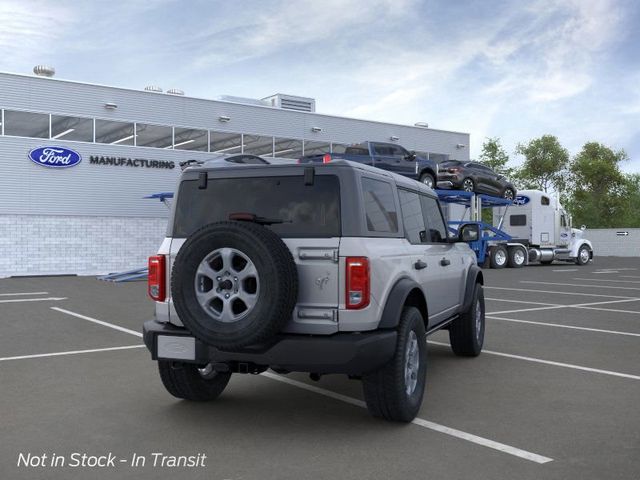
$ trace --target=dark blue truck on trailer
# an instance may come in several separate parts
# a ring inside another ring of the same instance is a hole
[[[438,167],[436,162],[407,150],[398,144],[367,141],[359,144],[347,146],[344,154],[328,153],[305,156],[300,159],[298,163],[326,163],[339,159],[362,163],[376,167],[418,180],[431,188],[435,188],[438,171]]]

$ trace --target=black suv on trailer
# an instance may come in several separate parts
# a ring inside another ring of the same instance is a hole
[[[464,162],[456,160],[443,161],[439,164],[438,179],[437,184],[438,188],[449,188],[504,197],[511,200],[515,199],[516,189],[514,185],[503,175],[497,173],[487,166],[474,162]]]

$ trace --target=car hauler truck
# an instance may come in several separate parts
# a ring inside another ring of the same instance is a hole
[[[469,192],[445,190],[437,190],[441,204],[446,205],[446,216],[451,230],[454,234],[460,224],[472,222],[477,223],[480,231],[479,239],[468,244],[475,251],[479,264],[485,267],[498,268],[510,267],[517,268],[536,262],[550,265],[554,260],[576,263],[581,266],[593,259],[593,248],[591,243],[583,237],[585,228],[577,229],[571,227],[571,218],[557,200],[544,192],[535,190],[521,190],[513,201],[491,196]],[[493,225],[482,222],[482,209],[493,209]]]

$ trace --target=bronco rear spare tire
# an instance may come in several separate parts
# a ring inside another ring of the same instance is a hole
[[[290,319],[297,300],[298,284],[296,264],[288,248],[276,234],[261,225],[245,222],[217,222],[205,226],[193,233],[182,246],[175,260],[172,272],[172,297],[178,316],[195,337],[210,345],[227,350],[231,350],[266,342],[283,328]]]

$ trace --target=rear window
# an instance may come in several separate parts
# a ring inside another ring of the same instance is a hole
[[[347,155],[358,155],[369,156],[369,152],[368,148],[359,146],[357,147],[347,147],[345,151],[346,156]]]
[[[340,199],[339,179],[334,175],[315,175],[314,185],[305,185],[303,176],[261,177],[218,179],[209,179],[207,189],[198,189],[199,182],[195,180],[183,181],[180,186],[175,213],[173,236],[179,238],[187,237],[197,229],[209,223],[228,220],[231,213],[250,213],[260,217],[282,220],[283,223],[276,223],[266,226],[282,237],[331,237],[340,236]]]

